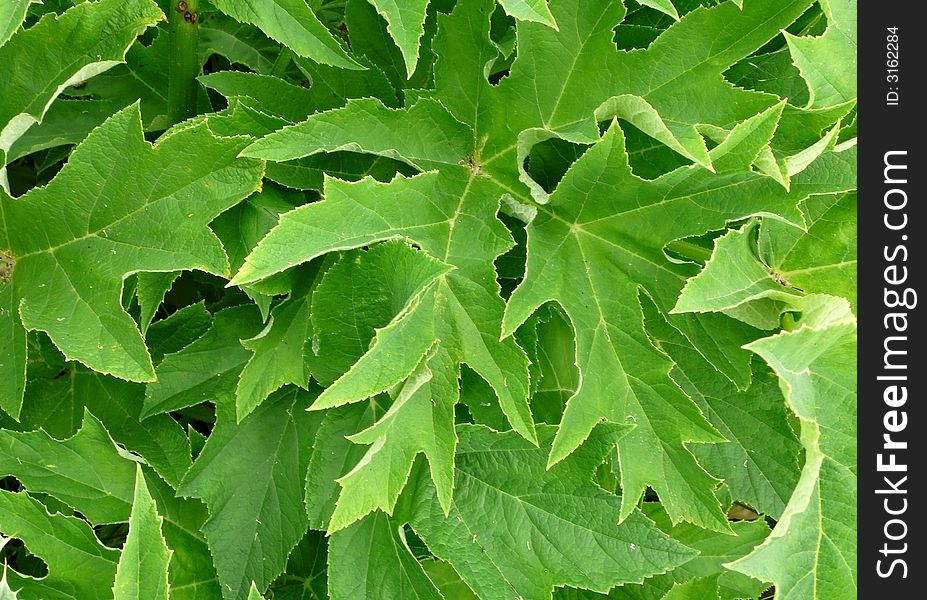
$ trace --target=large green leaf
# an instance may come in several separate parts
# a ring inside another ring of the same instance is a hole
[[[0,157],[0,185],[9,192],[5,171],[6,154],[17,139],[34,124],[40,122],[54,100],[66,87],[90,78],[122,62],[129,47],[139,34],[164,16],[152,0],[101,0],[93,3],[81,3],[60,15],[49,14],[29,29],[16,32],[0,49],[0,78],[4,83],[4,92],[0,99]],[[11,11],[6,20],[12,23],[13,12],[25,9],[14,5],[30,3],[17,2],[7,8],[2,11]],[[0,20],[0,34],[5,27]]]
[[[269,0],[258,2],[251,0],[213,0],[213,4],[221,11],[239,21],[257,26],[267,35],[288,47],[297,54],[322,63],[349,69],[360,69],[364,68],[348,55],[337,40],[318,18],[304,0]]]
[[[856,322],[846,300],[822,295],[810,295],[795,304],[802,313],[798,328],[752,342],[749,348],[764,358],[776,372],[789,405],[801,421],[801,439],[805,449],[805,465],[795,491],[769,539],[750,555],[731,564],[730,568],[776,584],[776,598],[786,600],[854,597],[856,593],[856,485],[857,471],[856,448]]]
[[[128,520],[132,505],[134,474],[133,462],[114,443],[101,423],[89,413],[85,413],[81,430],[68,440],[58,441],[42,431],[20,433],[7,430],[0,430],[0,471],[15,476],[28,491],[49,493],[83,514],[92,524],[111,523]]]
[[[67,164],[50,184],[13,200],[0,193],[0,210],[4,225],[0,251],[13,265],[11,281],[0,284],[3,307],[0,322],[13,343],[3,363],[0,407],[15,416],[20,410],[25,367],[24,329],[44,330],[69,359],[77,360],[102,373],[137,381],[152,381],[155,375],[151,360],[137,326],[119,303],[123,278],[132,272],[198,269],[224,275],[229,267],[222,245],[206,224],[253,191],[258,185],[262,169],[258,162],[236,157],[246,141],[240,138],[218,138],[203,123],[164,136],[153,147],[143,139],[138,104],[111,117],[75,150]],[[198,160],[177,161],[177,156],[198,155]]]
[[[283,161],[326,151],[351,149],[400,159],[420,169],[436,168],[440,171],[407,178],[401,176],[384,185],[368,178],[353,184],[327,179],[324,202],[307,205],[281,217],[281,223],[256,247],[232,282],[238,284],[252,283],[333,250],[347,249],[404,236],[433,256],[455,268],[430,293],[361,359],[371,366],[355,369],[319,398],[319,408],[360,400],[387,389],[409,375],[438,337],[429,333],[438,314],[454,328],[441,345],[454,359],[446,362],[451,368],[464,361],[492,385],[512,425],[529,438],[534,437],[527,405],[527,360],[522,350],[511,340],[499,342],[498,330],[502,308],[491,262],[511,245],[511,237],[495,215],[503,188],[466,164],[471,143],[467,129],[438,103],[424,98],[408,109],[392,111],[373,101],[352,101],[344,108],[323,113],[257,141],[245,153]],[[392,350],[393,340],[408,340],[412,335],[416,342],[399,353]],[[361,377],[366,368],[380,372],[376,379]],[[410,125],[423,135],[405,135]]]
[[[244,599],[253,580],[262,590],[285,569],[288,554],[304,535],[308,522],[304,501],[304,488],[316,418],[304,410],[311,400],[306,392],[291,389],[279,392],[265,402],[240,423],[236,420],[233,402],[219,404],[217,425],[180,487],[177,493],[203,499],[209,510],[209,519],[201,526],[215,561],[223,599]]]
[[[512,295],[505,312],[504,333],[511,333],[545,302],[556,301],[567,311],[576,335],[581,385],[567,406],[550,459],[551,464],[575,450],[600,419],[638,424],[635,430],[619,442],[623,496],[623,514],[629,513],[646,484],[656,489],[674,520],[684,519],[709,528],[726,530],[726,521],[711,490],[716,485],[685,447],[687,443],[724,441],[668,375],[673,363],[654,347],[645,334],[637,294],[644,287],[664,312],[672,306],[692,266],[668,262],[661,249],[672,240],[724,227],[726,222],[769,211],[800,222],[801,216],[795,204],[811,190],[797,180],[788,194],[770,178],[743,172],[773,133],[779,109],[774,107],[739,125],[711,154],[717,174],[696,166],[681,168],[653,181],[643,181],[631,174],[620,129],[614,124],[599,143],[585,153],[565,176],[551,200],[528,226],[528,261],[525,279]],[[831,186],[854,186],[851,165],[835,159]]]
[[[450,563],[479,598],[490,600],[516,597],[550,599],[554,587],[564,585],[605,592],[617,585],[642,579],[671,569],[689,560],[695,553],[658,530],[652,522],[635,510],[622,524],[616,524],[621,500],[590,481],[592,472],[618,438],[629,430],[627,426],[605,425],[591,434],[589,441],[580,452],[548,469],[545,463],[555,429],[546,425],[538,428],[540,449],[512,433],[498,433],[481,426],[457,426],[460,439],[456,457],[457,477],[453,504],[446,518],[432,486],[425,477],[418,477],[410,486],[414,491],[397,515],[408,522],[436,556]],[[501,520],[507,524],[503,529],[496,526]]]
[[[712,425],[727,439],[727,443],[695,447],[692,452],[709,473],[725,481],[728,491],[733,499],[775,519],[780,517],[798,481],[801,446],[788,421],[787,410],[776,380],[758,364],[756,377],[747,390],[739,390],[718,375],[684,336],[671,327],[651,302],[643,302],[647,333],[675,363],[671,376],[696,403]]]
[[[334,400],[320,398],[312,408],[339,406],[346,399],[361,399],[387,390],[383,386],[397,376],[406,381],[390,391],[394,401],[378,423],[348,439],[359,444],[370,444],[370,448],[354,469],[337,479],[343,489],[327,529],[331,532],[342,528],[377,508],[390,514],[411,470],[414,457],[422,451],[429,460],[433,477],[445,507],[450,504],[453,481],[453,456],[456,439],[452,412],[459,390],[452,355],[434,340],[438,336],[453,345],[454,332],[442,327],[430,306],[443,304],[433,290],[435,280],[447,274],[450,268],[401,242],[386,242],[366,252],[350,251],[325,274],[314,296],[312,306],[313,334],[311,364],[315,376],[323,382],[337,381],[323,393]],[[399,344],[413,357],[423,356],[411,372],[394,374],[397,365],[409,364],[407,359],[398,361],[384,352]],[[333,323],[353,322],[353,331],[345,335],[331,336]],[[370,343],[376,328],[376,340]]]

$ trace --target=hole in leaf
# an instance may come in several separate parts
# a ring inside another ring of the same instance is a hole
[[[173,418],[185,428],[192,428],[202,435],[208,437],[215,425],[216,419],[216,406],[211,402],[204,402],[200,404],[179,410],[170,412],[170,416]]]
[[[116,549],[120,549],[124,546],[128,533],[128,523],[118,523],[114,524],[98,525],[93,528],[95,535],[102,544],[108,547]]]
[[[3,490],[11,492],[18,492],[22,489],[22,485],[16,477],[11,476],[7,476],[0,479],[0,490]]]
[[[552,138],[534,145],[524,162],[524,167],[529,176],[541,186],[547,193],[552,193],[572,164],[585,153],[590,146],[572,143],[558,138]]]
[[[619,120],[620,125],[625,137],[626,149],[630,165],[633,173],[640,178],[651,180],[659,177],[682,166],[690,165],[690,161],[661,142],[648,135],[627,121]]]
[[[11,569],[22,575],[39,579],[46,577],[48,574],[48,566],[42,559],[32,554],[21,540],[14,538],[10,538],[2,548],[2,557],[0,560]]]
[[[494,265],[497,275],[497,281],[501,289],[501,296],[507,300],[524,276],[527,257],[526,250],[527,236],[524,223],[518,219],[500,212],[499,217],[509,230],[516,243],[510,250],[496,258]]]

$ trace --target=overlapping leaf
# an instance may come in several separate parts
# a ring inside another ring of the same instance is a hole
[[[770,277],[768,267],[760,261],[752,233],[756,226],[748,226],[719,240],[713,261],[687,287],[679,302],[689,310],[737,310],[737,314],[777,321],[782,313],[799,314],[797,327],[751,343],[748,348],[760,355],[775,371],[789,406],[801,421],[801,442],[805,450],[804,466],[798,483],[771,537],[754,553],[730,565],[735,569],[776,584],[778,598],[816,598],[852,596],[856,588],[855,521],[856,457],[855,453],[856,397],[854,369],[856,362],[856,324],[847,299],[820,294],[801,296],[798,291]],[[804,236],[773,225],[764,236],[763,250],[773,257],[787,255]],[[822,246],[822,253],[799,253],[806,264],[829,269],[829,259],[855,252],[853,240],[837,238]],[[808,199],[830,205],[838,198],[826,196]],[[833,291],[854,291],[839,280]],[[713,280],[718,287],[705,285]]]
[[[114,600],[167,600],[169,596],[168,570],[171,553],[162,535],[162,519],[147,487],[140,465],[136,469],[136,477],[131,516],[129,520],[129,532],[117,566],[113,592]]]
[[[479,598],[490,600],[516,597],[550,599],[553,587],[565,585],[604,592],[621,583],[634,582],[685,563],[694,553],[659,530],[636,510],[620,525],[616,525],[621,500],[591,482],[591,472],[628,427],[608,425],[593,433],[588,444],[577,454],[548,469],[544,466],[555,429],[546,425],[538,428],[540,448],[511,433],[500,434],[479,426],[458,426],[460,440],[456,461],[458,480],[451,512],[446,518],[434,491],[426,478],[418,477],[399,513],[437,556],[450,563]],[[495,525],[502,519],[508,525],[502,529]]]
[[[412,600],[443,600],[442,596],[409,550],[401,528],[387,516],[379,512],[370,515],[332,536],[330,551],[329,591],[331,600],[377,600],[381,598],[400,598]]]
[[[0,168],[0,184],[8,192],[5,169],[7,153],[15,141],[35,123],[40,122],[54,99],[68,86],[83,81],[112,67],[122,61],[128,48],[139,34],[163,16],[157,5],[151,0],[102,0],[94,3],[81,3],[61,15],[48,15],[29,29],[20,31],[0,47],[0,80],[4,81],[4,93],[0,99]],[[30,2],[17,2],[3,10],[11,11],[7,18],[12,24],[14,15]],[[42,52],[34,51],[41,46]]]
[[[765,359],[777,373],[789,404],[801,421],[801,437],[805,450],[805,465],[795,491],[770,538],[750,555],[733,563],[730,568],[776,584],[778,598],[790,600],[849,597],[856,595],[856,484],[857,470],[855,446],[856,414],[856,323],[846,300],[813,294],[797,305],[803,315],[799,327],[753,343],[749,348]]]
[[[794,63],[806,81],[809,91],[809,106],[816,108],[831,106],[856,99],[857,93],[855,69],[846,67],[855,63],[857,48],[857,24],[855,0],[820,0],[821,7],[828,21],[827,30],[819,37],[800,37],[787,34],[786,39]]]
[[[239,21],[257,26],[267,35],[285,45],[297,54],[324,63],[348,69],[358,69],[362,67],[352,59],[338,41],[303,0],[270,0],[261,2],[230,0],[214,0],[213,4],[221,11]]]
[[[315,418],[304,410],[309,402],[308,394],[299,390],[278,392],[237,425],[232,402],[220,406],[216,428],[179,488],[179,494],[203,499],[209,510],[209,517],[202,527],[215,561],[223,599],[244,599],[253,580],[262,590],[285,569],[288,554],[302,537],[308,525],[303,496]]]
[[[6,341],[0,407],[15,416],[19,412],[25,375],[25,329],[44,330],[69,359],[78,360],[100,372],[135,381],[153,381],[153,365],[137,326],[119,303],[123,277],[132,272],[198,269],[224,275],[229,266],[222,245],[206,224],[256,189],[262,172],[258,162],[235,158],[247,140],[215,137],[203,124],[166,136],[153,146],[143,139],[138,104],[111,117],[76,149],[67,165],[50,184],[15,200],[0,196],[0,210],[4,224],[1,251],[13,264],[11,280],[0,285],[3,310],[0,317]],[[176,161],[178,156],[197,155],[196,161]]]
[[[788,600],[841,598],[855,593],[853,454],[855,83],[846,79],[856,43],[852,1],[550,0],[287,0],[199,3],[197,63],[206,66],[195,117],[154,139],[166,125],[170,30],[144,31],[162,16],[152,0],[8,2],[0,10],[0,57],[11,91],[0,98],[0,150],[11,177],[0,197],[0,471],[0,495],[0,544],[10,564],[0,591],[26,598],[318,598],[726,600],[754,597],[771,584]]]
[[[434,377],[450,386],[439,404],[457,396],[457,365],[464,361],[493,387],[513,427],[531,440],[534,430],[527,405],[527,358],[513,340],[498,341],[502,309],[491,261],[511,245],[511,237],[495,216],[502,188],[465,164],[471,144],[469,131],[433,100],[421,100],[407,110],[392,111],[373,101],[352,101],[344,108],[319,114],[298,125],[284,129],[254,144],[246,153],[283,161],[323,151],[350,149],[394,157],[421,169],[438,167],[439,171],[406,178],[401,176],[384,185],[368,178],[352,184],[328,178],[323,202],[302,207],[282,217],[281,222],[250,255],[233,283],[245,284],[264,278],[333,250],[352,248],[403,236],[454,268],[389,326],[381,331],[367,354],[352,369],[321,394],[316,409],[355,402],[387,390],[412,375],[422,359],[440,339],[433,361],[443,367]],[[410,126],[418,128],[423,135],[409,137],[403,132]],[[449,501],[448,487],[441,496]]]
[[[647,183],[630,173],[620,130],[614,124],[604,138],[576,162],[546,206],[528,227],[528,263],[525,279],[510,299],[506,310],[505,333],[510,333],[543,303],[554,300],[564,307],[576,331],[578,364],[582,378],[580,388],[568,404],[551,455],[552,464],[576,449],[598,420],[637,423],[637,428],[619,443],[626,515],[633,505],[632,499],[648,484],[658,491],[670,515],[711,528],[726,528],[725,520],[710,490],[715,485],[685,448],[686,443],[723,441],[696,408],[668,377],[671,362],[653,347],[643,330],[637,290],[644,287],[663,310],[676,298],[689,267],[668,262],[660,249],[673,239],[724,227],[725,222],[766,211],[800,220],[796,205],[808,188],[797,183],[788,195],[769,178],[741,172],[771,137],[779,111],[775,107],[743,123],[711,154],[717,175],[695,166],[684,168]],[[846,165],[842,174],[828,185],[852,186],[852,166]],[[656,215],[673,214],[672,220]]]
[[[10,569],[5,572],[11,586],[23,597],[38,597],[53,600],[107,600],[111,598],[119,552],[100,543],[87,523],[76,517],[50,513],[44,505],[24,492],[16,493],[0,490],[0,521],[3,525],[5,535],[20,539],[48,565],[48,575],[40,579],[22,576]]]

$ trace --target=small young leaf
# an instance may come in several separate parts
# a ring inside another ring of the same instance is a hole
[[[48,564],[48,575],[40,579],[22,576],[9,568],[6,572],[11,587],[23,598],[47,598],[55,600],[111,600],[119,551],[101,545],[86,521],[75,517],[49,513],[45,506],[24,492],[16,493],[0,490],[0,518],[5,534],[22,540],[34,554]]]
[[[213,4],[221,11],[239,21],[255,25],[270,37],[285,45],[299,55],[326,64],[348,69],[364,69],[349,56],[336,39],[320,21],[304,0],[269,0],[259,3],[228,0],[213,0]]]
[[[132,510],[129,522],[129,531],[117,567],[113,592],[115,600],[167,600],[169,591],[168,586],[168,569],[171,553],[162,534],[162,518],[147,488],[141,466],[136,464],[136,476]]]

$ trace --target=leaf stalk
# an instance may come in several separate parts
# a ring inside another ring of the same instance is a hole
[[[172,8],[169,12],[170,48],[169,58],[168,115],[172,125],[196,115],[197,83],[196,77],[200,74],[200,66],[198,59],[199,0],[178,0],[172,3]]]

